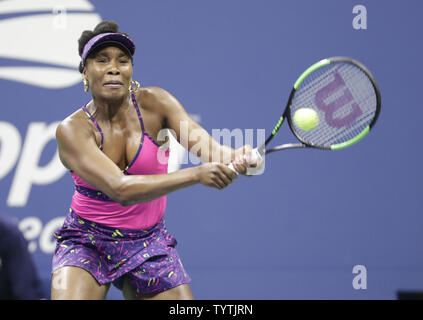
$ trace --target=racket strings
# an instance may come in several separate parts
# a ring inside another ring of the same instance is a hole
[[[348,141],[360,134],[372,121],[376,114],[377,102],[376,94],[371,81],[368,77],[360,68],[353,64],[345,62],[336,62],[316,70],[306,77],[299,87],[298,87],[290,107],[291,119],[296,111],[301,108],[311,108],[317,112],[319,118],[319,122],[317,126],[311,130],[307,131],[301,129],[293,121],[293,128],[297,135],[305,142],[312,145],[329,148],[332,145]]]

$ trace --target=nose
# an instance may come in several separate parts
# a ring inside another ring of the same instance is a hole
[[[110,68],[107,73],[109,75],[119,75],[120,73],[120,72],[118,68]]]
[[[110,64],[110,66],[107,72],[107,74],[112,75],[119,75],[120,73],[120,69],[119,71],[118,64],[114,61],[113,60]]]

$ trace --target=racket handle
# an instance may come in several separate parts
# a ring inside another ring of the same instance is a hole
[[[258,148],[254,148],[252,151],[250,162],[263,161],[263,163],[257,167],[253,167],[247,168],[247,175],[255,175],[262,174],[264,170],[264,160],[261,154],[259,153]],[[231,169],[231,170],[238,174],[238,173],[235,169],[232,163],[227,166]]]

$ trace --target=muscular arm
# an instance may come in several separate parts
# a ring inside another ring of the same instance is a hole
[[[220,144],[210,136],[210,134],[190,117],[181,104],[175,97],[165,90],[157,87],[144,88],[139,97],[143,104],[150,108],[153,108],[162,114],[166,122],[168,128],[172,130],[176,136],[176,138],[181,145],[201,159],[204,162],[218,162],[228,164],[235,159],[235,150],[229,147]]]
[[[86,182],[108,195],[111,199],[124,205],[147,202],[180,189],[199,183],[220,189],[228,185],[235,176],[223,164],[219,167],[192,167],[168,174],[156,175],[124,175],[117,165],[98,148],[93,131],[86,125],[82,119],[75,118],[63,121],[57,128],[56,136],[60,158],[65,166],[73,171]]]
[[[193,185],[199,182],[197,175],[196,168],[189,168],[169,174],[159,175],[151,175],[143,176],[141,175],[129,176],[124,175],[117,165],[102,152],[96,144],[95,138],[93,133],[88,127],[81,124],[81,120],[65,120],[57,127],[56,136],[60,157],[65,166],[72,170],[85,181],[94,187],[104,192],[113,200],[125,205],[150,201],[179,189]]]

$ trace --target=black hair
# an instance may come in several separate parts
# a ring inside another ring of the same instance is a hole
[[[93,31],[89,30],[87,30],[83,31],[79,39],[78,40],[78,51],[80,56],[82,57],[82,55],[85,45],[94,37],[100,34],[105,33],[118,33],[119,31],[119,27],[117,23],[113,21],[109,21],[107,20],[101,22],[97,24]],[[79,72],[82,73],[83,71],[83,65],[82,60],[79,65]],[[126,33],[120,32],[121,33],[128,36],[129,37]]]

